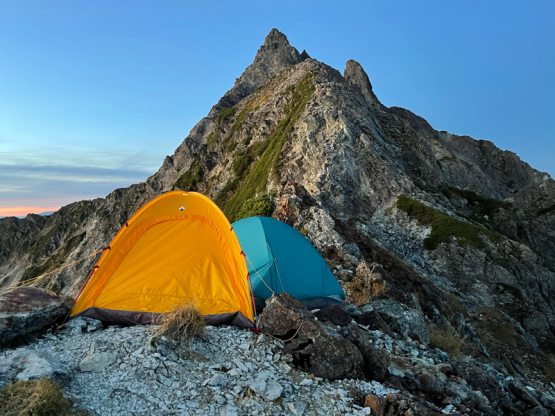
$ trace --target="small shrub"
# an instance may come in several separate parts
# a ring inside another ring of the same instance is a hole
[[[252,157],[250,155],[247,154],[243,155],[237,156],[232,165],[233,170],[239,179],[240,178],[241,178],[252,161]]]
[[[256,216],[270,216],[274,209],[274,204],[271,199],[275,196],[275,193],[265,194],[250,199],[246,201],[236,216],[234,220],[237,221],[241,219]]]
[[[6,385],[0,392],[0,414],[4,416],[58,416],[81,415],[88,415],[88,411],[82,410],[72,412],[72,402],[64,397],[61,388],[56,384],[46,377],[41,379],[30,381],[19,381]]]
[[[154,322],[160,326],[155,334],[158,336],[165,336],[166,338],[178,341],[186,341],[189,339],[203,334],[205,330],[205,320],[194,302],[187,302],[178,306],[171,311],[164,314]]]
[[[198,182],[202,181],[204,177],[204,172],[198,160],[194,160],[191,164],[189,168],[173,185],[173,189],[181,189],[187,191],[196,191]]]
[[[247,136],[246,138],[242,140],[242,145],[247,146],[249,145],[252,140],[252,137],[251,136]]]
[[[373,299],[383,299],[388,297],[389,290],[385,282],[373,282],[371,285],[370,289],[371,295]]]
[[[460,349],[465,339],[460,333],[450,326],[444,326],[435,328],[429,331],[430,345],[433,348],[437,348],[454,357],[461,358],[462,356]]]

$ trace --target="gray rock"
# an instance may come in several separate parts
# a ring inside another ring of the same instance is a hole
[[[549,416],[551,413],[546,409],[540,406],[537,406],[525,412],[524,413],[525,416]]]
[[[63,318],[69,311],[73,304],[72,299],[64,296],[57,296],[40,289],[32,287],[21,287],[7,293],[0,295],[0,345],[4,344],[14,339],[32,334],[51,325],[58,320]]]
[[[425,344],[429,344],[430,340],[428,335],[426,322],[419,312],[413,309],[406,308],[397,302],[391,299],[386,299],[373,302],[372,305],[380,314],[383,319],[392,330],[401,334],[405,337],[409,336],[411,334],[416,334],[419,338],[419,340]]]
[[[46,351],[40,350],[35,350],[19,349],[10,356],[0,359],[0,388],[16,380],[34,380],[46,377],[59,384],[64,385],[68,383],[70,379],[70,373],[68,368]]]
[[[171,346],[169,346],[167,342],[164,342],[159,340],[157,343],[157,351],[163,356],[173,361],[177,361],[179,357],[178,356]]]
[[[238,416],[241,414],[240,409],[236,406],[232,404],[228,404],[223,408],[222,409],[220,413],[220,416]]]
[[[103,328],[103,323],[100,321],[95,319],[87,318],[87,326],[86,328],[87,332],[90,332],[98,330]]]
[[[79,364],[80,372],[93,372],[100,371],[104,369],[112,364],[116,361],[116,354],[111,353],[107,352],[101,352],[97,353],[94,353],[85,357]]]
[[[266,384],[266,388],[263,394],[262,395],[265,399],[269,401],[273,401],[280,397],[283,391],[283,387],[277,382],[274,380],[269,380]]]
[[[297,402],[287,404],[288,409],[296,416],[303,416],[308,406],[306,402],[302,401],[295,401]]]
[[[362,67],[359,63],[353,60],[349,60],[346,64],[346,67],[344,71],[344,76],[347,81],[351,84],[359,88],[366,100],[370,105],[377,106],[381,107],[381,104],[376,96],[373,92],[371,83],[368,76]]]

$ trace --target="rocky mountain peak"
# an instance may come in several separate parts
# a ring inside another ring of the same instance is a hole
[[[379,101],[374,93],[368,76],[362,67],[356,60],[350,60],[346,62],[346,67],[344,71],[344,78],[351,84],[359,87],[362,93],[370,105],[381,107],[382,105]]]
[[[286,36],[286,35],[281,32],[276,28],[273,28],[266,37],[263,46],[268,46],[278,44],[286,46],[290,46],[289,42]]]
[[[295,47],[291,46],[286,36],[274,27],[266,37],[264,42],[257,52],[256,56],[252,64],[248,66],[240,77],[236,79],[234,87],[227,92],[212,109],[208,116],[209,118],[216,117],[223,108],[228,108],[232,107],[240,101],[251,94],[258,88],[264,85],[273,77],[278,73],[292,65],[298,64],[309,57],[305,50],[302,56]]]

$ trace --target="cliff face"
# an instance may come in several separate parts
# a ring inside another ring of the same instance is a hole
[[[424,119],[403,108],[383,106],[374,94],[368,76],[356,61],[348,61],[344,75],[290,46],[285,35],[274,29],[268,36],[255,59],[226,94],[194,128],[172,156],[166,158],[159,171],[143,183],[116,190],[105,198],[74,203],[47,217],[29,216],[23,220],[0,219],[0,286],[32,277],[76,260],[108,244],[117,231],[138,208],[154,196],[172,189],[194,190],[206,194],[222,208],[231,221],[250,215],[271,215],[290,224],[307,236],[325,257],[353,304],[390,297],[425,316],[431,332],[454,331],[463,337],[462,352],[488,362],[502,362],[505,367],[528,377],[551,378],[555,375],[555,181],[547,174],[536,171],[511,152],[498,150],[492,143],[434,130]],[[45,278],[41,284],[63,294],[75,295],[92,267],[92,259]]]

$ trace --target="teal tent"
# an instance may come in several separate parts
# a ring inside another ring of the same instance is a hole
[[[301,301],[310,309],[319,308],[332,303],[341,304],[344,297],[344,292],[324,260],[308,239],[287,224],[271,218],[263,217],[252,217],[243,219],[232,224],[246,258],[248,270],[252,283],[256,306],[258,312],[264,307],[265,301],[274,293],[278,294],[285,291]]]

